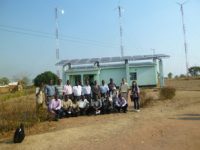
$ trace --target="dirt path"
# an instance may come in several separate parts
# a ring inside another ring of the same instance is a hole
[[[98,116],[63,119],[53,124],[59,124],[59,127],[55,129],[57,131],[42,134],[27,136],[22,144],[14,144],[9,141],[11,140],[2,140],[0,143],[0,149],[3,150],[34,150],[57,149],[62,150],[66,149],[79,150],[108,150],[116,149],[131,150],[135,149],[138,150],[170,150],[168,149],[174,150],[178,149],[185,150],[199,150],[200,148],[200,92],[194,91],[187,92],[179,91],[175,99],[171,101],[166,101],[162,102],[158,101],[151,106],[147,108],[142,109],[142,111],[138,113],[130,111],[126,114],[114,114]]]

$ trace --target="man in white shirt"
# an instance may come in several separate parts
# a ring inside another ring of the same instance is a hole
[[[78,103],[80,111],[80,115],[84,115],[87,110],[89,106],[89,101],[84,97],[86,96],[82,95],[81,98],[80,102],[79,100]]]
[[[91,87],[88,80],[86,80],[86,84],[83,88],[83,89],[82,93],[83,91],[82,95],[84,95],[86,99],[90,102],[91,102]]]
[[[74,87],[73,85],[73,90],[74,98],[76,101],[80,100],[80,99],[82,92],[82,87],[78,82],[77,80]]]
[[[71,99],[72,99],[72,96],[73,92],[72,87],[69,80],[68,79],[66,85],[64,85],[63,94],[66,95]]]

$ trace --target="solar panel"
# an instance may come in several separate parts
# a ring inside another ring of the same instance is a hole
[[[142,55],[132,56],[116,57],[107,57],[97,58],[93,58],[89,59],[89,58],[80,59],[64,60],[61,61],[56,64],[56,65],[60,65],[62,66],[68,63],[71,63],[73,65],[86,64],[90,64],[94,63],[98,61],[99,63],[103,63],[118,62],[124,61],[126,60],[131,61],[142,60],[146,60],[156,58],[156,59],[167,58],[170,56],[168,55],[160,54],[156,54],[154,55]]]
[[[75,64],[75,65],[79,63],[76,63],[81,59],[73,59],[70,61],[68,62],[72,64],[72,65]]]
[[[100,60],[100,58],[93,58],[89,60],[90,63],[94,63]]]
[[[111,61],[111,57],[104,57],[100,59],[100,62],[103,63],[110,62]]]
[[[81,59],[77,62],[80,64],[87,64],[89,60],[90,59]]]
[[[117,62],[121,61],[121,57],[112,57],[111,60],[113,62]]]

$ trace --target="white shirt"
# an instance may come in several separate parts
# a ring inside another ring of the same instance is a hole
[[[73,89],[74,96],[81,96],[82,90],[82,88],[79,84],[78,86],[74,86]]]
[[[86,95],[91,94],[91,86],[89,85],[87,85],[83,87],[83,94],[88,94]]]
[[[87,104],[89,104],[88,100],[86,99],[83,100],[85,101],[79,100],[81,101],[78,101],[79,108],[86,108]]]
[[[71,95],[73,91],[72,90],[72,86],[70,85],[64,85],[64,87],[63,91],[65,94],[66,95]]]

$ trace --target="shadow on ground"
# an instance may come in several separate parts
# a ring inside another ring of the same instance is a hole
[[[179,117],[174,118],[168,118],[171,119],[184,120],[192,120],[196,121],[200,120],[200,114],[181,114],[179,115],[175,115]]]

